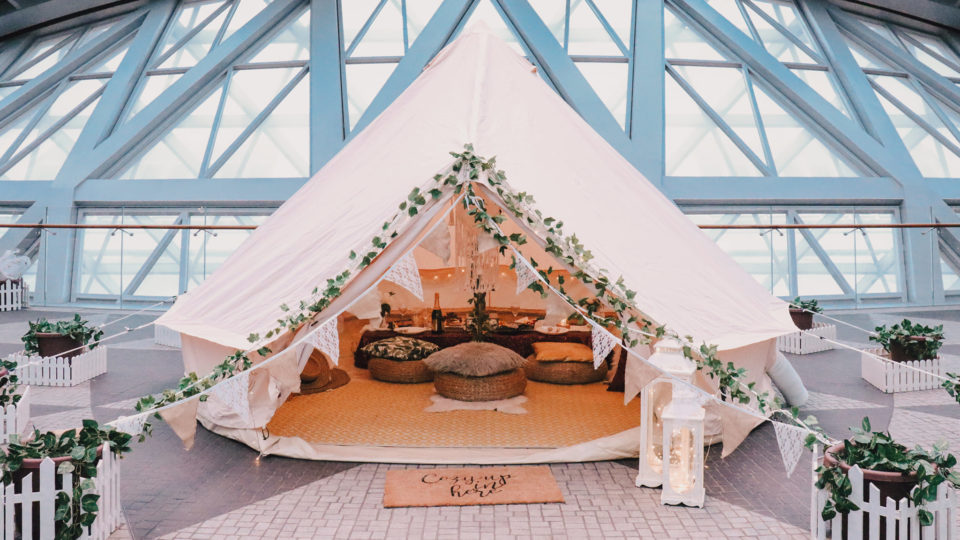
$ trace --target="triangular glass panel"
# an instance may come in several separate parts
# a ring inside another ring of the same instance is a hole
[[[597,7],[607,22],[613,29],[621,41],[629,49],[631,48],[633,11],[632,8],[632,2],[626,2],[622,0],[592,0],[593,4]]]
[[[879,69],[891,71],[900,71],[895,69],[876,55],[865,49],[844,33],[843,35],[849,50],[857,63],[862,69]]]
[[[61,43],[70,34],[61,34],[40,38],[34,41],[24,53],[22,53],[16,62],[8,71],[3,78],[9,80],[16,78],[13,74],[19,71],[26,64],[37,58],[53,48],[55,46]]]
[[[500,14],[494,6],[489,0],[480,0],[476,7],[470,15],[468,19],[462,24],[461,29],[468,30],[479,22],[483,22],[495,36],[504,41],[520,55],[526,56],[527,54],[514,32],[506,23]]]
[[[941,253],[940,258],[940,264],[943,287],[944,291],[960,292],[960,276],[947,261]]]
[[[350,2],[341,2],[341,25],[343,36],[343,45],[345,49],[349,48],[374,11],[381,2],[387,0],[351,0]]]
[[[575,64],[600,98],[613,115],[622,128],[625,127],[628,102],[628,89],[629,65],[625,62],[621,63],[607,62],[576,62]]]
[[[727,59],[722,55],[708,42],[685,22],[673,14],[670,9],[665,7],[664,12],[664,36],[665,58],[674,59],[713,60],[723,61]]]
[[[35,56],[39,60],[32,65],[26,66],[27,62],[20,62],[8,72],[12,75],[4,78],[10,80],[29,80],[41,74],[56,64],[68,54],[76,42],[79,33],[75,32],[66,37],[62,36],[53,49]]]
[[[750,97],[742,71],[736,68],[685,66],[674,66],[682,76],[710,106],[751,149],[758,156],[763,156],[764,152]]]
[[[682,88],[671,76],[665,75],[665,125],[666,175],[671,176],[762,176],[758,169]]]
[[[891,95],[909,111],[920,117],[938,132],[956,144],[958,141],[931,105],[904,79],[898,77],[873,75],[869,78]]]
[[[309,116],[302,113],[309,108],[309,76],[302,79],[297,85],[278,105],[214,175],[215,178],[284,177],[307,177],[309,173]],[[270,155],[270,159],[262,158]]]
[[[548,1],[541,1],[537,2],[531,2],[531,6],[533,7],[537,14],[554,36],[560,45],[566,47],[565,39],[566,23],[566,2]]]
[[[210,163],[214,163],[242,132],[296,74],[302,68],[278,68],[274,69],[240,70],[234,72],[228,86],[228,91],[219,122]]]
[[[163,68],[188,68],[192,67],[205,57],[212,47],[221,28],[227,17],[227,9],[223,11],[180,46],[171,52],[158,67]]]
[[[309,9],[291,21],[252,56],[248,63],[275,62],[280,61],[303,60],[309,59],[310,34],[310,11]]]
[[[182,3],[175,19],[168,25],[168,29],[163,39],[163,43],[159,50],[161,50],[161,56],[165,54],[183,38],[194,28],[204,22],[207,18],[213,14],[223,5],[225,0],[217,0],[202,2]]]
[[[99,96],[81,110],[76,112],[65,124],[45,138],[42,142],[26,155],[17,158],[17,162],[4,173],[0,178],[4,180],[53,180],[57,175],[99,100]]]
[[[347,104],[348,124],[351,131],[396,67],[395,63],[360,63],[358,64],[346,64],[345,69],[347,96]]]
[[[898,47],[902,48],[902,44],[892,31],[884,24],[865,18],[845,13],[845,16],[851,16],[861,23],[876,33],[884,38],[892,44]]]
[[[753,37],[752,33],[742,13],[738,0],[707,0],[707,3],[742,32],[749,37]]]
[[[406,49],[404,41],[403,20],[399,2],[387,0],[363,35],[358,36],[358,41],[350,52],[349,57],[353,58],[364,57],[393,56],[402,56]]]
[[[120,179],[179,179],[198,178],[203,158],[223,88],[221,84],[157,141],[145,150],[116,177]]]
[[[81,72],[85,74],[93,74],[114,73],[125,56],[129,47],[129,40],[117,47],[115,47],[105,55],[84,67]]]
[[[931,54],[908,39],[904,39],[904,45],[918,60],[944,77],[960,77],[960,72],[957,67],[960,63],[955,54],[950,51],[943,42],[937,38],[917,33],[903,31],[915,40],[921,43],[924,47],[933,51],[945,59],[950,61],[950,65],[942,60]]]
[[[623,52],[613,40],[586,0],[571,4],[569,20],[569,41],[567,51],[572,55],[624,56]]]
[[[748,9],[747,11],[767,52],[782,62],[791,62],[811,64],[817,64],[818,62],[788,37],[779,29],[772,25],[762,16]]]
[[[178,80],[182,76],[179,74],[159,74],[157,75],[148,75],[144,80],[141,88],[135,100],[130,107],[127,118],[131,118],[149,104],[164,91]]]
[[[43,98],[36,100],[24,110],[11,122],[0,128],[0,161],[7,152],[11,152],[16,149],[12,147],[20,136],[24,129],[26,129],[33,118],[37,114],[45,107],[50,98],[50,94]]]
[[[785,2],[781,0],[746,0],[754,7],[758,8],[812,50],[818,50],[796,5],[791,2]],[[748,11],[753,22],[757,23],[760,17]]]
[[[107,21],[103,21],[87,28],[87,29],[80,38],[77,45],[77,48],[82,47],[91,42],[108,30],[112,28],[120,22],[126,20],[126,16],[121,16]]]
[[[808,69],[792,68],[791,71],[842,113],[852,118],[852,116],[838,89],[833,76],[830,72],[814,69]]]
[[[441,4],[441,0],[425,0],[413,1],[407,0],[406,5],[407,28],[408,40],[408,47],[412,45],[415,41]]]
[[[55,124],[72,113],[86,100],[105,86],[105,80],[92,79],[86,80],[71,81],[67,87],[58,95],[24,140],[20,147],[22,148],[30,144]]]
[[[778,176],[811,177],[842,177],[859,176],[850,163],[838,153],[821,141],[818,136],[777,103],[760,86],[754,85],[755,97]]]
[[[226,40],[273,1],[271,0],[236,0],[236,7],[228,23],[221,42]]]

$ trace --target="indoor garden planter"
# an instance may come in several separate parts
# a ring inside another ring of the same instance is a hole
[[[87,321],[82,319],[79,314],[75,314],[73,319],[65,321],[51,322],[42,318],[35,322],[28,322],[30,328],[21,338],[26,353],[40,356],[44,358],[52,358],[57,357],[71,359],[83,353],[83,346],[87,345],[91,349],[95,348],[103,334],[102,330],[93,326],[89,326]]]
[[[875,327],[876,335],[870,336],[870,340],[879,343],[889,355],[890,359],[898,362],[936,359],[944,337],[942,325],[931,327],[919,323],[915,324],[905,318],[903,321],[888,328],[886,325]]]
[[[814,325],[813,320],[814,313],[822,313],[822,309],[816,300],[803,301],[800,297],[796,297],[791,303],[789,307],[789,313],[795,325],[801,330],[808,330],[812,329]]]

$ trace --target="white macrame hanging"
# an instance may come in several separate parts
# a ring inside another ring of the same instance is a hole
[[[455,265],[462,270],[465,288],[475,293],[489,292],[494,289],[499,275],[499,264],[500,258],[497,243],[490,234],[478,227],[474,220],[460,204],[453,213],[455,229]]]
[[[804,449],[804,442],[808,432],[804,429],[799,427],[779,422],[773,421],[776,436],[785,469],[788,477],[793,473]]]
[[[420,300],[423,301],[423,291],[419,270],[412,250],[398,260],[384,277],[385,280],[395,283],[406,289]]]
[[[144,413],[142,414],[122,417],[115,421],[114,426],[116,430],[129,434],[133,436],[138,436],[143,430],[148,415]]]
[[[516,294],[521,294],[530,284],[539,279],[539,275],[536,270],[534,270],[525,258],[518,256],[516,259],[515,269],[517,280]]]
[[[614,348],[617,344],[617,338],[607,331],[597,326],[592,326],[591,337],[591,342],[593,353],[594,367],[598,368],[608,355]]]
[[[240,416],[244,424],[248,424],[252,423],[249,402],[249,372],[243,372],[240,374],[230,378],[214,386],[210,390],[210,394],[221,401]]]
[[[325,354],[332,364],[338,365],[340,348],[339,343],[338,323],[336,318],[331,318],[313,333],[313,343],[315,347]]]

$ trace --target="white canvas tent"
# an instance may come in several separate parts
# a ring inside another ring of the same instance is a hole
[[[480,156],[495,157],[515,190],[532,193],[542,213],[562,219],[613,278],[620,275],[637,294],[635,302],[648,316],[681,334],[719,346],[722,357],[748,368],[761,389],[770,385],[764,373],[776,357],[775,337],[794,331],[786,303],[770,295],[577,115],[538,75],[532,65],[486,31],[470,31],[446,47],[402,95],[269,218],[208,280],[182,297],[157,322],[182,334],[185,369],[205,374],[236,349],[249,349],[248,334],[266,332],[284,314],[280,304],[295,305],[315,288],[350,265],[348,255],[358,243],[376,233],[414,186],[420,186],[450,164],[450,153],[471,142]],[[255,424],[262,427],[299,383],[296,363],[276,363],[251,375],[251,407]],[[347,286],[335,305],[345,305],[363,295],[384,272],[410,248],[440,210],[440,204],[413,219],[411,227]],[[257,436],[214,399],[201,405],[200,417],[207,426],[248,442]],[[737,420],[737,432],[745,435],[758,422],[748,417]],[[269,344],[275,352],[290,342],[293,336],[286,335]],[[288,448],[290,456],[302,453]]]

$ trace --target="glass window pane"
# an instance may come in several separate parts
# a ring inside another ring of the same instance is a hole
[[[818,62],[792,41],[778,29],[765,20],[762,16],[752,13],[748,12],[764,46],[768,52],[782,62],[793,62],[814,64]]]
[[[670,9],[665,7],[664,12],[664,42],[666,58],[710,60],[726,60],[713,46],[708,43],[686,23],[674,15]]]
[[[892,293],[900,293],[901,256],[894,229],[869,228],[856,233],[857,251],[857,294]],[[858,222],[864,224],[889,224],[895,222],[894,217],[891,213],[857,213]]]
[[[21,148],[33,142],[36,138],[70,113],[86,99],[104,86],[104,82],[100,80],[80,80],[69,83],[65,90],[60,93],[53,102],[24,140]]]
[[[566,3],[563,1],[551,0],[530,0],[531,5],[562,47],[565,42],[566,14]]]
[[[628,85],[629,67],[627,63],[598,62],[576,62],[575,64],[622,127],[625,127],[628,97],[627,93]]]
[[[790,296],[787,237],[772,231],[765,231],[753,229],[712,229],[704,231],[729,255],[738,263],[766,289],[776,296]],[[782,213],[743,213],[741,214],[689,214],[690,218],[699,225],[768,225],[774,223],[786,223],[786,216]]]
[[[767,15],[778,23],[799,40],[810,48],[815,51],[819,50],[814,41],[795,3],[791,1],[771,0],[752,0],[752,5],[757,7]],[[756,23],[760,17],[750,12],[751,19]],[[764,37],[762,31],[760,36]]]
[[[526,54],[517,37],[504,21],[495,7],[491,4],[490,0],[480,0],[480,2],[474,10],[470,17],[463,26],[464,29],[469,29],[478,22],[482,21],[489,29],[493,34],[504,41],[519,54],[525,56]]]
[[[169,231],[157,229],[132,229],[127,233],[117,233],[118,236],[123,234],[122,245],[123,252],[122,265],[122,288],[126,296],[130,296],[130,288],[137,276],[144,270],[147,274],[133,295],[144,296],[173,296],[177,294],[179,286],[179,249],[180,233],[171,234],[171,242],[150,267],[144,268],[150,261],[151,256]],[[173,225],[177,219],[178,215],[148,215],[126,214],[123,220],[124,225]]]
[[[696,103],[668,74],[665,79],[666,161],[666,174],[670,176],[761,176],[760,172],[753,164],[727,136],[700,108]]]
[[[224,10],[194,35],[185,43],[177,49],[157,67],[162,68],[187,68],[192,67],[205,57],[213,45],[217,35],[227,16],[228,11]]]
[[[945,291],[952,292],[960,292],[960,276],[946,260],[941,254],[940,259],[940,264],[943,287]]]
[[[188,288],[192,288],[200,284],[210,275],[252,234],[252,230],[218,230],[216,236],[202,233],[189,239],[189,261]],[[190,217],[192,225],[213,225],[232,226],[239,225],[261,225],[268,216],[264,215],[195,215]]]
[[[403,21],[399,3],[387,0],[385,4],[376,17],[364,35],[359,37],[359,42],[352,52],[351,57],[399,56],[403,55],[405,51],[403,35]]]
[[[221,42],[226,40],[273,1],[271,0],[237,0],[237,6],[228,23],[225,33]]]
[[[23,70],[25,65],[47,52],[60,43],[69,35],[61,33],[56,35],[38,38],[24,51],[3,77],[4,80],[11,80],[21,78],[16,75]]]
[[[17,79],[28,80],[38,76],[61,60],[69,52],[76,41],[78,35],[75,31],[74,33],[60,36],[55,38],[51,38],[55,43],[52,51],[36,63],[28,67],[25,65],[30,61],[22,57],[8,72],[12,75],[4,77],[10,80]],[[47,47],[47,40],[44,40],[40,47],[44,52],[37,54],[32,54],[33,51],[28,51],[30,59],[37,58],[49,51],[52,47]]]
[[[380,0],[351,0],[350,2],[341,2],[341,14],[343,39],[344,47],[347,48],[356,38],[360,30],[374,11]]]
[[[414,42],[441,4],[441,0],[406,0],[407,34],[408,32],[408,46],[413,44]]]
[[[0,177],[6,180],[51,180],[55,178],[99,100],[99,96],[76,114],[60,128],[54,132],[23,158],[17,157],[18,161]]]
[[[800,295],[819,295],[842,294],[842,290],[810,245],[798,233],[797,238],[798,288]],[[839,271],[844,281],[853,289],[852,285],[856,280],[855,234],[843,234],[849,231],[842,229],[808,229],[809,236],[813,237],[826,253],[832,263]],[[801,223],[810,224],[831,224],[850,223],[852,228],[855,221],[853,213],[798,213]]]
[[[740,9],[738,0],[707,0],[708,4],[733,24],[746,35],[752,38],[752,34],[747,23],[743,17],[743,14]]]
[[[176,17],[169,25],[163,40],[163,44],[160,48],[163,54],[169,50],[178,42],[192,29],[203,22],[206,18],[213,14],[224,2],[224,0],[216,0],[199,2],[182,3]]]
[[[109,229],[81,229],[78,233],[78,242],[81,246],[78,264],[78,287],[75,292],[81,294],[100,294],[119,295],[121,291],[121,243],[122,233],[115,234]],[[121,215],[84,215],[81,224],[122,225]]]
[[[832,74],[825,71],[806,69],[792,69],[791,71],[812,88],[836,108],[849,117],[852,115],[841,97],[838,87]]]
[[[146,77],[142,87],[136,99],[133,103],[127,116],[129,118],[134,116],[180,78],[181,74],[170,74],[168,75],[151,75]]]
[[[569,36],[569,43],[568,50],[570,54],[585,55],[622,56],[622,52],[614,42],[586,1],[571,4]]]
[[[633,15],[632,0],[593,0],[594,5],[598,8],[607,22],[613,29],[620,39],[622,43],[626,45],[628,49],[631,48],[631,34]]]
[[[960,64],[960,60],[939,37],[932,36],[903,30],[903,33],[922,43],[925,47],[937,53],[937,54],[950,62],[949,64],[934,56],[917,46],[907,38],[903,40],[906,48],[920,61],[941,75],[948,77],[960,77],[960,71],[956,68]]]
[[[397,65],[393,63],[373,63],[371,64],[349,64],[345,66],[348,114],[348,119],[350,130],[354,127],[374,98],[383,86]]]
[[[274,37],[259,51],[251,58],[250,63],[298,60],[309,60],[310,11],[308,10],[291,22],[278,34]]]

